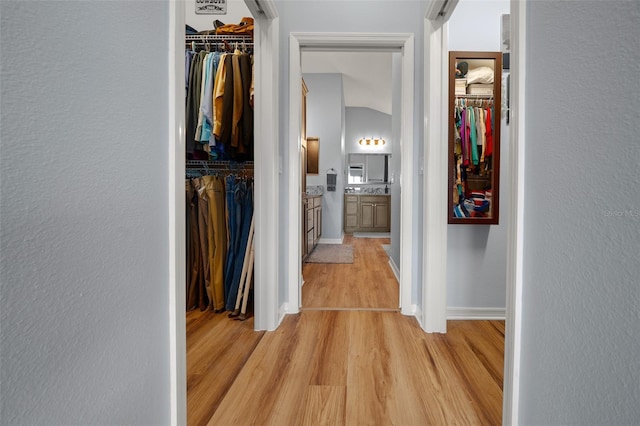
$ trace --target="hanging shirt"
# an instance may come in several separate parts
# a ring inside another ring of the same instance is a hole
[[[233,81],[233,104],[232,117],[231,140],[231,146],[238,149],[238,152],[244,153],[244,146],[239,143],[240,139],[241,130],[239,127],[240,121],[242,117],[243,101],[242,78],[240,68],[240,52],[236,50],[232,57]]]
[[[469,116],[470,129],[469,127],[470,133],[469,135],[471,143],[471,161],[473,165],[478,165],[479,161],[477,149],[477,136],[476,127],[474,110],[471,106],[468,110],[470,117]]]
[[[214,119],[213,132],[218,141],[221,137],[222,129],[223,98],[225,89],[226,71],[228,53],[221,56],[215,79],[213,100],[214,98]]]
[[[492,156],[493,148],[493,143],[492,120],[492,109],[487,109],[486,112],[485,126],[486,142],[485,157]]]
[[[203,102],[201,103],[200,110],[202,114],[202,131],[200,141],[204,142],[211,146],[211,140],[213,139],[214,141],[213,145],[215,146],[215,138],[212,139],[213,119],[213,109],[214,111],[213,101],[214,81],[218,65],[220,54],[219,52],[214,52],[207,56],[208,60],[207,71],[204,93]]]
[[[195,54],[195,52],[191,50],[186,50],[185,53],[185,90],[189,91],[188,90],[189,86],[190,72],[191,64],[193,57]]]
[[[201,82],[198,113],[198,118],[195,136],[195,141],[202,141],[202,125],[204,118],[202,109],[202,105],[204,101],[205,95],[205,91],[206,81],[208,77],[208,66],[210,59],[210,53],[206,53],[201,67],[202,82]]]

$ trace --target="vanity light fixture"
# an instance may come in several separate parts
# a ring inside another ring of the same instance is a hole
[[[363,146],[381,146],[386,144],[385,140],[381,138],[372,138],[368,137],[370,138],[362,138],[359,140],[359,144]]]

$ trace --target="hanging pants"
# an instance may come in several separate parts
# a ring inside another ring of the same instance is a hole
[[[228,216],[230,235],[229,246],[225,271],[226,310],[233,310],[235,306],[244,260],[251,220],[253,213],[253,187],[251,183],[233,176],[228,176],[226,181]]]
[[[209,277],[210,293],[212,297],[210,307],[216,311],[224,311],[225,305],[224,272],[227,247],[227,236],[225,218],[225,208],[224,185],[223,178],[216,176],[204,176],[202,179],[204,185],[207,201],[208,199],[209,225],[207,230],[208,242],[209,268]]]
[[[202,260],[200,250],[200,246],[198,224],[198,198],[191,180],[186,180],[185,184],[186,198],[186,252],[187,256],[186,275],[186,310],[193,310],[199,306],[199,290],[204,287],[203,278],[201,271],[202,267]]]

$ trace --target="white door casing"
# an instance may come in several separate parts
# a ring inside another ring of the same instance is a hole
[[[301,74],[300,50],[346,51],[371,50],[402,52],[402,93],[401,132],[400,143],[402,148],[400,192],[409,196],[401,195],[401,228],[400,275],[399,296],[401,312],[406,315],[415,315],[415,306],[411,302],[412,279],[413,215],[413,147],[414,45],[414,34],[378,33],[290,33],[289,80],[289,180],[288,184],[289,202],[287,209],[289,232],[287,256],[287,266],[288,300],[280,311],[290,314],[299,312],[302,280],[301,267],[300,239],[301,219],[299,212],[301,203],[301,180],[299,163],[301,144],[300,135],[301,127],[301,98],[300,94]]]

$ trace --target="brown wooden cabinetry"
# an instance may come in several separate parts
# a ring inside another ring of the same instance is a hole
[[[390,195],[361,195],[345,194],[344,227],[345,233],[362,232],[390,232]]]
[[[303,222],[305,227],[303,231],[304,244],[305,248],[303,258],[306,258],[313,250],[317,244],[322,234],[322,196],[306,196],[303,201],[304,209],[304,218]]]

